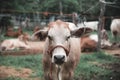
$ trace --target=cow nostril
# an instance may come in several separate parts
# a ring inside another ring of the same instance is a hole
[[[63,62],[64,64],[65,59],[65,56],[63,55],[55,55],[54,57],[55,63],[61,65]]]

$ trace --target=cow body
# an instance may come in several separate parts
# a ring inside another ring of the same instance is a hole
[[[81,44],[81,51],[85,52],[88,51],[96,51],[97,49],[98,39],[98,35],[96,34],[93,34],[89,35],[81,37],[81,42],[80,40]],[[108,36],[106,30],[102,29],[104,30],[101,30],[101,48],[107,48],[112,46],[112,43],[109,41]]]
[[[95,34],[91,35],[81,37],[81,42],[80,40],[81,44],[81,50],[82,52],[91,51],[96,51],[97,50],[98,36]]]
[[[30,49],[30,46],[26,44],[26,41],[21,40],[21,37],[20,37],[16,39],[7,39],[2,42],[0,46],[0,47],[2,51],[7,50],[11,50],[23,48],[21,49]]]
[[[46,44],[47,42],[45,49],[43,59],[43,65],[45,77],[46,80],[52,79],[53,80],[70,80],[72,79],[75,67],[77,64],[79,60],[80,51],[79,48],[80,50],[80,45],[76,45],[79,44],[79,39],[74,38],[74,39],[72,38],[68,40],[70,41],[66,41],[66,38],[70,36],[69,30],[69,26],[67,26],[67,25],[63,23],[65,22],[58,21],[58,22],[50,24],[50,29],[48,33],[49,36],[53,36],[46,40]],[[59,61],[59,57],[63,57],[65,62],[63,64],[62,61]],[[52,38],[54,38],[54,41],[50,41],[48,40]],[[67,52],[65,51],[64,48],[66,49],[71,52]],[[51,53],[52,49],[54,49],[53,52],[54,53]],[[50,51],[49,56],[47,51]],[[48,57],[51,55],[53,54],[53,56],[52,57]],[[56,46],[63,46],[62,47],[57,47]],[[67,58],[68,53],[69,55]],[[56,47],[57,48],[53,48],[55,47]],[[57,60],[58,57],[58,62]],[[50,61],[52,62],[49,62]]]
[[[80,38],[75,38],[79,36],[83,33],[83,31],[86,32],[87,33],[92,30],[90,29],[85,29],[85,31],[84,31],[83,27],[82,29],[78,29],[72,30],[73,28],[71,27],[74,27],[70,24],[66,22],[60,21],[62,20],[58,20],[54,22],[50,22],[48,25],[48,30],[46,31],[41,30],[35,33],[34,36],[42,33],[46,33],[48,35],[46,35],[47,37],[45,43],[45,47],[43,53],[43,62],[44,76],[45,80],[71,80],[73,79],[74,71],[75,68],[78,63],[80,55],[81,50],[80,49]]]
[[[67,61],[60,66],[55,64],[56,63],[49,62],[51,61],[51,57],[47,54],[46,50],[45,51],[43,58],[43,62],[44,74],[45,80],[58,80],[58,77],[60,77],[60,79],[59,80],[72,80],[74,74],[74,70],[78,63],[80,55],[80,44],[79,46],[80,42],[79,40],[81,39],[79,39],[71,38],[69,45],[72,45],[68,48],[70,49],[69,57],[68,55]],[[59,67],[60,69],[59,73],[58,74]],[[46,49],[48,48],[44,48]],[[48,44],[48,41],[47,42]]]
[[[116,39],[120,38],[120,19],[113,19],[110,27],[112,33],[114,38]]]

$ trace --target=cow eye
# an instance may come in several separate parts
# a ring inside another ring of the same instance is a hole
[[[66,39],[67,40],[71,37],[69,36],[67,36]]]
[[[51,41],[52,40],[54,39],[52,37],[48,35],[48,37]]]

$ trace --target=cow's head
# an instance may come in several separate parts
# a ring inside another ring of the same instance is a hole
[[[69,27],[69,24],[60,20],[57,20],[57,21],[49,23],[48,26],[48,30],[41,30],[35,33],[34,35],[43,34],[44,32],[44,35],[48,38],[46,39],[49,43],[47,47],[48,47],[47,51],[47,55],[48,53],[51,57],[52,62],[57,64],[60,65],[67,61],[67,56],[69,56],[70,47],[71,45],[70,46],[70,41],[71,37],[78,37],[85,33],[91,32],[91,29],[87,28],[76,29],[71,31]],[[39,37],[41,37],[40,35]]]

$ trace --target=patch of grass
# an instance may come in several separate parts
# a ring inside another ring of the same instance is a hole
[[[80,62],[79,63],[75,71],[75,75],[74,80],[119,80],[120,78],[119,76],[120,72],[120,59],[114,57],[110,55],[105,54],[105,52],[101,51],[102,52],[98,52],[91,54],[81,54]],[[42,54],[38,54],[40,55],[34,55],[18,56],[0,56],[0,65],[11,66],[17,69],[22,68],[29,68],[33,70],[34,72],[31,76],[31,78],[43,78],[42,60]],[[9,77],[11,78],[7,78],[6,80],[27,80],[25,79],[17,78],[13,77]]]
[[[112,56],[108,55],[103,52],[96,52],[98,53],[88,54],[82,54],[81,57],[79,64],[75,72],[75,80],[119,80],[120,78],[118,75],[119,72],[120,75],[120,71],[118,72],[114,72],[117,71],[112,67],[114,67],[114,63],[118,63],[119,67],[118,68],[120,69],[119,66],[120,68],[120,59],[118,59]]]
[[[19,68],[28,68],[32,69],[35,73],[34,72],[31,76],[33,77],[38,76],[36,77],[40,76],[38,77],[42,76],[43,72],[42,71],[42,55],[28,55],[24,56],[0,56],[0,65],[9,66],[10,66],[14,67],[18,69]]]

